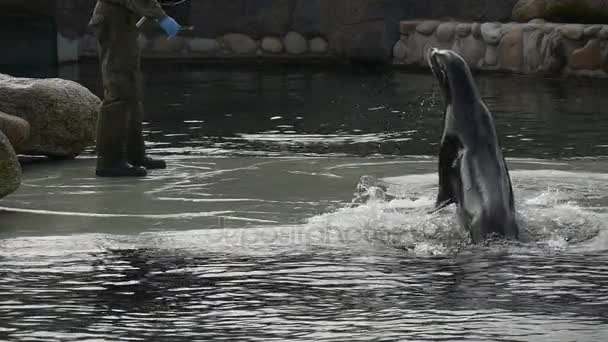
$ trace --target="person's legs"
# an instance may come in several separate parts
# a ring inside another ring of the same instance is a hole
[[[141,72],[141,50],[138,49],[136,72],[137,96],[137,100],[132,105],[132,109],[129,120],[128,129],[128,138],[127,142],[128,160],[132,165],[145,167],[147,169],[161,169],[166,168],[166,163],[162,160],[150,158],[146,154],[145,141],[143,135],[143,121],[144,117],[143,94],[143,84]]]
[[[104,97],[99,114],[97,132],[97,147],[98,157],[96,175],[108,177],[146,176],[146,168],[132,165],[128,163],[127,139],[129,132],[129,119],[134,111],[132,103],[137,103],[139,97],[137,87],[138,47],[137,43],[138,31],[135,25],[137,19],[133,13],[122,7],[105,3],[101,3],[96,10],[104,12],[102,21],[96,28],[99,46],[99,54],[104,90]]]

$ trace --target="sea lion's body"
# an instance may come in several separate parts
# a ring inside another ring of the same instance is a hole
[[[513,239],[518,239],[518,227],[516,221],[512,187],[507,166],[501,151],[492,115],[480,97],[468,66],[462,58],[452,51],[432,49],[429,53],[429,63],[433,72],[439,81],[446,98],[446,107],[444,117],[444,124],[439,153],[439,190],[436,203],[435,212],[455,202],[460,223],[470,231],[472,241],[476,244],[492,234]]]

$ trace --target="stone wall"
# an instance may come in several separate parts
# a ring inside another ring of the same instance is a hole
[[[598,76],[608,76],[608,25],[559,24],[545,22],[541,20],[534,20],[528,23],[480,23],[424,21],[404,21],[400,23],[401,37],[393,47],[394,64],[409,66],[426,67],[425,52],[432,47],[452,49],[461,55],[473,69],[533,74],[549,74],[553,75],[566,74]]]
[[[329,46],[327,40],[319,36],[307,37],[295,31],[290,31],[283,35],[272,35],[257,37],[239,33],[231,33],[212,38],[205,38],[193,36],[178,37],[167,40],[165,36],[159,35],[141,35],[140,43],[144,57],[151,58],[202,59],[246,59],[263,58],[286,59],[329,59],[334,58],[329,52]],[[94,36],[87,34],[80,41],[78,54],[82,57],[97,57],[97,44]]]
[[[297,0],[191,0],[182,5],[167,9],[170,15],[174,16],[182,23],[196,26],[192,37],[216,40],[229,34],[242,34],[259,43],[266,37],[284,38],[289,32],[298,32],[310,42],[320,36],[328,43],[328,54],[340,59],[390,63],[393,43],[400,37],[397,27],[400,20],[411,18],[495,21],[505,21],[509,19],[516,0]],[[59,60],[63,62],[77,61],[80,41],[87,35],[87,24],[96,0],[2,0],[0,4],[0,17],[13,13],[52,16],[56,24]],[[192,39],[185,38],[186,43],[172,42],[175,57],[187,56],[186,49],[177,48],[182,44],[189,44]],[[168,55],[167,46],[158,50],[153,48],[147,49],[151,56]],[[261,56],[275,57],[274,53]],[[147,35],[147,41],[156,39]],[[208,44],[203,41],[194,45]],[[233,57],[244,57],[240,53]]]

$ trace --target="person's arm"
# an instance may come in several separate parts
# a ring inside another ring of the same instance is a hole
[[[154,19],[161,20],[168,16],[167,15],[157,0],[126,0],[127,7],[139,15]]]
[[[176,36],[180,29],[180,25],[171,17],[166,14],[157,0],[126,0],[129,8],[143,17],[152,18],[158,20],[160,26],[167,34],[170,38]]]

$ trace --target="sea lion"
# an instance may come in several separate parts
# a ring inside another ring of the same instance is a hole
[[[468,65],[461,56],[450,50],[429,49],[427,57],[429,66],[440,84],[445,100],[444,124],[439,153],[439,189],[433,213],[455,202],[460,224],[469,230],[473,243],[479,243],[493,234],[510,239],[517,239],[519,234],[514,206],[512,186],[505,160],[501,151],[492,115],[481,98]]]

